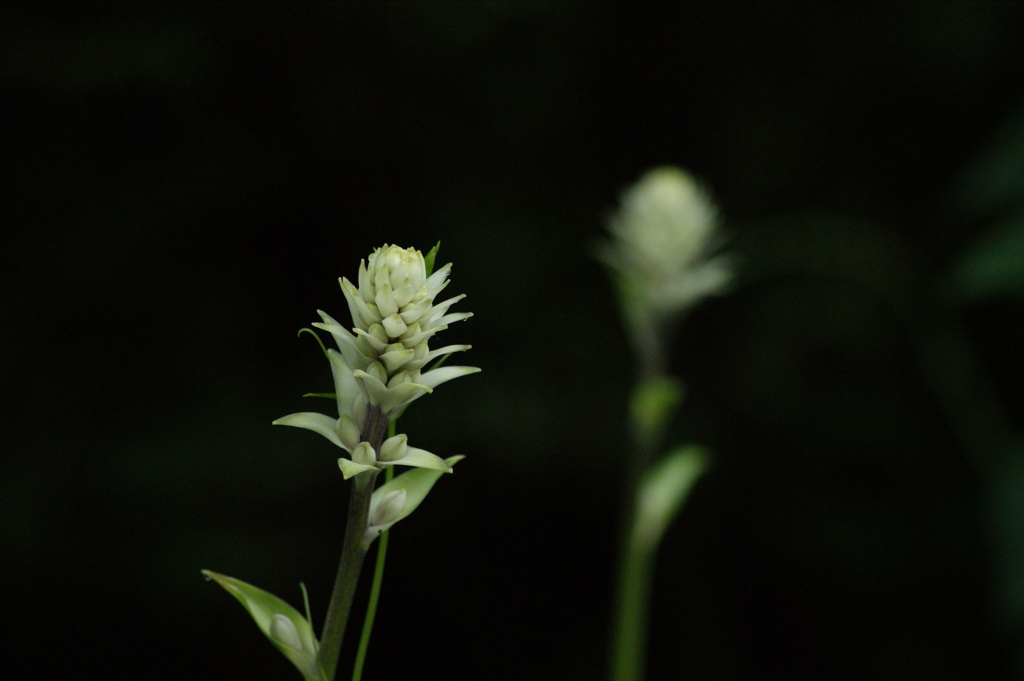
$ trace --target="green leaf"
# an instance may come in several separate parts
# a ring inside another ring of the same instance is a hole
[[[971,301],[1007,295],[1024,296],[1024,211],[999,225],[980,238],[957,262],[951,274],[952,286],[961,299]]]
[[[219,584],[241,602],[268,640],[297,667],[307,681],[321,681],[325,678],[320,668],[318,657],[319,644],[307,619],[285,601],[248,583],[208,570],[202,570],[203,575]]]
[[[1020,206],[1024,191],[1024,107],[1014,111],[981,148],[974,161],[966,168],[955,189],[958,202],[972,215],[990,215]]]
[[[440,242],[439,240],[430,251],[426,255],[424,259],[426,271],[426,275],[429,277],[433,272],[436,256],[439,250]]]
[[[316,332],[310,328],[306,327],[301,329],[300,329],[297,335],[300,336],[305,332],[311,334],[316,340],[324,354],[327,355],[327,350],[322,341]]]
[[[707,467],[708,459],[706,452],[701,447],[689,446],[677,448],[649,469],[641,479],[637,493],[637,509],[631,539],[635,548],[642,551],[651,552],[657,547],[670,523],[678,513],[697,480]]]
[[[641,439],[653,442],[663,431],[675,409],[682,400],[684,390],[682,382],[667,376],[658,376],[652,379],[644,381],[637,385],[633,392],[631,402],[631,421]]]
[[[416,468],[396,477],[375,490],[372,495],[368,526],[364,539],[364,547],[368,547],[379,535],[396,523],[410,515],[426,497],[438,479],[447,472],[434,469]],[[445,459],[445,463],[451,466],[465,458],[462,454]]]
[[[333,400],[337,400],[337,393],[307,393],[302,396],[305,397],[317,397],[328,398]]]

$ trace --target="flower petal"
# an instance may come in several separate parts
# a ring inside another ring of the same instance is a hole
[[[361,380],[369,395],[370,402],[378,406],[386,413],[391,412],[423,394],[431,392],[431,387],[420,383],[408,382],[389,388],[377,378],[363,371],[357,371],[353,374]]]
[[[481,368],[464,366],[451,366],[449,367],[441,367],[424,373],[420,375],[418,382],[432,389],[443,383],[458,377],[479,372]]]
[[[403,456],[395,459],[378,462],[382,465],[387,466],[401,465],[419,468],[437,470],[450,473],[452,470],[451,466],[442,458],[426,450],[413,447],[405,446]]]
[[[375,309],[370,307],[368,303],[360,296],[359,292],[350,281],[343,277],[340,280],[343,293],[348,301],[351,314],[356,327],[366,328],[372,324],[380,321],[380,313]]]
[[[279,418],[272,422],[273,425],[287,425],[307,429],[320,434],[341,448],[345,448],[336,430],[337,420],[329,416],[319,413],[303,412],[292,414]]]
[[[427,290],[427,296],[432,300],[435,296],[449,284],[448,278],[452,265],[449,263],[436,270],[426,279],[425,286]]]
[[[343,457],[338,459],[338,464],[343,474],[344,479],[348,479],[354,476],[371,471],[375,471],[379,470],[376,466],[357,463]]]

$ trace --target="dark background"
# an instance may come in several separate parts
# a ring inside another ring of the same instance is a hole
[[[426,249],[441,240],[441,262],[454,262],[451,289],[476,316],[442,334],[444,343],[473,343],[463,361],[484,368],[416,403],[401,423],[417,447],[469,457],[394,534],[367,679],[602,679],[604,672],[617,510],[625,447],[623,411],[633,367],[608,280],[591,255],[620,191],[651,166],[675,162],[710,184],[743,265],[734,291],[695,310],[675,339],[673,368],[689,389],[670,442],[703,442],[715,452],[714,465],[669,533],[657,564],[650,679],[1011,679],[1021,672],[1024,601],[1024,359],[1024,15],[1017,4],[724,4],[644,7],[592,3],[381,5],[229,3],[214,6],[20,5],[0,11],[3,236],[0,358],[3,392],[0,570],[5,591],[2,644],[5,678],[298,678],[231,597],[198,574],[206,567],[253,582],[297,604],[305,581],[319,630],[339,550],[347,489],[334,462],[339,452],[314,434],[269,425],[276,416],[319,407],[301,394],[331,389],[329,368],[311,339],[295,335],[320,309],[346,314],[336,277],[353,277],[360,259],[385,242]]]

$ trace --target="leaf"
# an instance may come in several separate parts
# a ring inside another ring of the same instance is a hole
[[[426,271],[426,276],[429,277],[433,272],[436,256],[439,250],[440,242],[439,240],[430,251],[426,255],[424,259]]]
[[[1024,295],[1024,212],[1020,212],[982,236],[957,262],[951,273],[951,282],[957,295],[963,300],[972,301],[1006,295]]]
[[[304,327],[298,331],[298,336],[300,336],[305,332],[311,334],[315,339],[320,346],[324,354],[327,355],[327,350],[322,341],[318,335],[312,328]]]
[[[299,670],[307,681],[321,681],[324,677],[321,671],[318,659],[319,644],[307,619],[285,601],[259,588],[240,580],[207,570],[202,570],[203,575],[219,584],[241,602],[262,632],[278,650],[288,658]]]
[[[637,509],[631,539],[635,548],[649,552],[656,549],[670,523],[678,513],[697,480],[707,467],[707,454],[702,448],[690,446],[677,448],[649,469],[641,479],[637,492]]]
[[[638,436],[653,443],[667,425],[672,413],[682,400],[683,394],[683,383],[669,376],[658,376],[638,384],[633,392],[631,402],[631,420]]]
[[[974,162],[966,169],[956,188],[956,198],[970,215],[988,215],[1020,206],[1024,191],[1024,107],[1015,112],[995,133],[982,148]]]
[[[369,546],[378,536],[396,523],[410,515],[426,497],[438,479],[447,472],[435,469],[417,468],[400,475],[382,485],[373,492],[368,526],[364,538],[364,548]],[[450,467],[462,460],[464,456],[458,455],[444,459]]]

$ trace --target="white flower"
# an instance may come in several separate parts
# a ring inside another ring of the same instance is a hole
[[[452,345],[430,350],[428,344],[433,335],[447,328],[448,324],[471,317],[472,313],[447,313],[448,309],[466,295],[458,295],[435,305],[434,297],[448,285],[449,263],[427,277],[424,256],[417,250],[385,244],[359,265],[358,287],[344,277],[339,280],[354,323],[351,332],[325,312],[318,311],[324,322],[313,325],[329,332],[335,337],[344,360],[372,405],[378,406],[386,413],[393,413],[447,380],[479,371],[476,367],[445,367],[421,373],[422,368],[436,359],[450,353],[470,349],[469,345]]]
[[[721,244],[717,235],[717,209],[692,176],[675,167],[660,167],[648,172],[621,196],[621,210],[610,219],[608,227],[614,239],[604,245],[599,255],[616,273],[626,299],[624,303],[652,321],[657,322],[684,311],[702,298],[721,291],[732,277],[730,262],[724,256],[715,256],[714,251]]]
[[[447,309],[466,296],[456,296],[435,304],[435,296],[448,285],[449,263],[427,277],[425,257],[419,251],[386,244],[360,263],[357,286],[344,277],[339,280],[354,323],[350,330],[326,313],[318,310],[323,321],[312,325],[327,331],[337,340],[338,351],[328,350],[335,386],[339,418],[311,412],[295,413],[273,422],[314,430],[351,454],[338,462],[346,478],[387,465],[404,465],[450,471],[450,467],[430,452],[408,446],[404,434],[384,441],[382,435],[394,413],[446,381],[479,371],[476,367],[449,366],[423,371],[427,364],[454,352],[468,350],[470,345],[451,345],[431,350],[428,344],[435,334],[447,328],[448,324],[470,318],[472,313],[449,313]],[[368,439],[379,444],[376,452]]]

